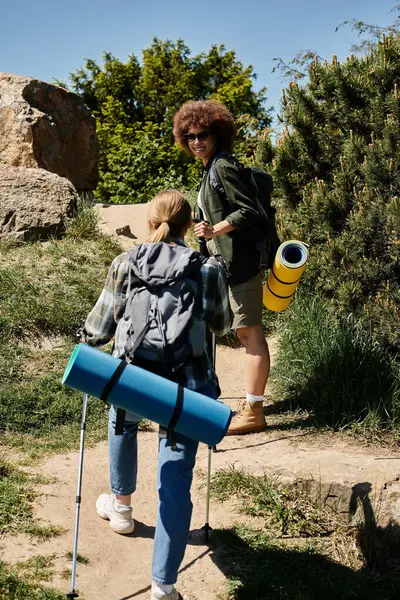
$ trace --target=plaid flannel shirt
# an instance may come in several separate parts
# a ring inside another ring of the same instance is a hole
[[[113,356],[124,358],[124,349],[126,341],[127,332],[124,314],[128,289],[128,253],[125,252],[114,259],[109,269],[104,287],[94,307],[86,319],[81,336],[82,341],[93,346],[102,346],[114,338]],[[232,313],[229,302],[228,287],[224,270],[215,259],[210,258],[202,266],[200,271],[202,279],[202,301],[205,321],[209,328],[217,335],[224,335],[230,330],[232,323]],[[185,387],[195,390],[201,388],[211,381],[217,384],[217,380],[210,356],[207,349],[204,355],[191,361],[182,366],[178,375],[179,383]],[[182,241],[178,239],[177,244],[184,245]]]

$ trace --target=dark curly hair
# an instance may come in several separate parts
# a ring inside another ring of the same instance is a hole
[[[203,100],[199,101],[189,101],[182,106],[175,115],[173,121],[173,132],[175,140],[185,151],[191,154],[187,141],[184,137],[188,132],[190,127],[201,127],[216,136],[216,143],[218,151],[232,151],[233,144],[236,133],[236,129],[233,116],[226,106],[214,100]]]

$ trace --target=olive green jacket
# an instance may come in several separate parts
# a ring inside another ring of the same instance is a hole
[[[211,158],[204,169],[202,179],[199,186],[199,203],[203,210],[203,216],[212,226],[226,219],[236,229],[228,233],[220,235],[207,241],[207,249],[211,255],[223,260],[230,284],[241,284],[256,275],[260,268],[260,253],[256,246],[256,229],[260,219],[260,215],[249,192],[249,187],[239,169],[225,157],[216,159],[215,166],[218,177],[224,188],[227,198],[223,198],[210,184],[210,169],[213,159]]]

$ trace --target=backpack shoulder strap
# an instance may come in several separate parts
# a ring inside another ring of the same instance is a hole
[[[244,171],[244,166],[233,156],[227,152],[220,152],[215,155],[212,159],[209,172],[210,174],[210,183],[211,187],[215,190],[220,197],[229,202],[229,199],[218,174],[216,166],[216,162],[221,158],[225,159],[237,168],[238,172],[241,173]]]
[[[197,285],[197,293],[195,299],[195,309],[197,314],[203,314],[202,295],[202,291],[203,283],[202,279],[201,270],[202,266],[208,261],[208,257],[199,254],[199,258],[198,267],[193,274],[192,278],[194,279]]]
[[[151,289],[145,283],[132,273],[132,267],[131,263],[135,260],[136,252],[130,251],[128,257],[129,261],[128,270],[128,279],[125,310],[124,319],[132,319],[134,311],[134,303],[139,287],[145,288],[148,292],[147,305],[140,313],[146,315],[147,319],[143,319],[138,330],[135,331],[134,338],[128,338],[128,341],[125,347],[126,351],[129,347],[129,356],[131,360],[134,355],[135,351],[142,342],[150,326],[154,308],[151,301],[152,293]],[[128,361],[128,356],[126,358]]]
[[[243,166],[241,164],[236,158],[227,152],[221,152],[216,154],[212,157],[212,161],[210,167],[210,184],[217,192],[221,191],[225,193],[216,168],[216,164],[219,159],[223,158],[235,166],[239,170],[241,170]]]

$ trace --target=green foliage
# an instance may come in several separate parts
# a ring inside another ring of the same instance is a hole
[[[226,104],[238,119],[239,135],[238,151],[245,156],[247,149],[254,147],[255,133],[270,124],[269,112],[264,108],[265,87],[256,93],[252,87],[254,76],[252,66],[244,67],[233,50],[229,51],[222,45],[215,45],[208,51],[192,57],[189,49],[182,40],[164,42],[154,37],[151,44],[143,50],[141,65],[133,54],[125,64],[106,52],[103,57],[103,65],[99,66],[92,60],[87,60],[84,66],[70,76],[73,91],[80,94],[97,119],[97,131],[101,147],[100,170],[100,183],[96,192],[97,197],[103,201],[121,203],[142,202],[148,200],[161,189],[172,187],[192,187],[199,176],[200,165],[183,154],[174,144],[172,132],[172,119],[176,111],[185,101],[214,98]]]
[[[236,496],[242,501],[242,511],[252,516],[264,518],[269,532],[279,535],[289,535],[293,537],[312,537],[325,536],[331,534],[333,529],[333,522],[332,510],[328,507],[314,501],[306,491],[300,489],[284,487],[267,475],[255,476],[235,467],[231,467],[227,469],[221,469],[213,476],[211,488],[214,496],[223,501]]]
[[[97,188],[97,194],[99,198],[120,204],[144,202],[148,201],[158,192],[165,189],[180,189],[183,184],[183,173],[179,168],[180,152],[178,148],[172,145],[170,139],[156,137],[154,133],[154,127],[148,127],[144,130],[139,130],[134,132],[130,141],[124,143],[107,154],[106,169]]]
[[[331,301],[340,315],[354,315],[380,344],[396,352],[400,349],[398,332],[400,311],[399,265],[400,261],[400,152],[400,34],[393,34],[376,43],[367,55],[360,57],[352,55],[342,65],[334,56],[331,65],[316,58],[308,66],[308,81],[303,87],[292,81],[283,94],[281,119],[284,128],[275,148],[275,155],[271,168],[275,183],[275,196],[278,207],[278,222],[282,239],[300,239],[310,244],[310,260],[302,281],[302,287]]]
[[[297,301],[286,314],[286,318],[280,322],[279,333],[280,342],[275,366],[272,372],[271,381],[278,396],[294,405],[311,411],[318,423],[339,428],[348,427],[357,423],[362,424],[367,428],[387,429],[399,434],[400,412],[400,390],[399,367],[391,357],[350,317],[345,321],[338,319],[326,305],[315,298],[309,300]]]

